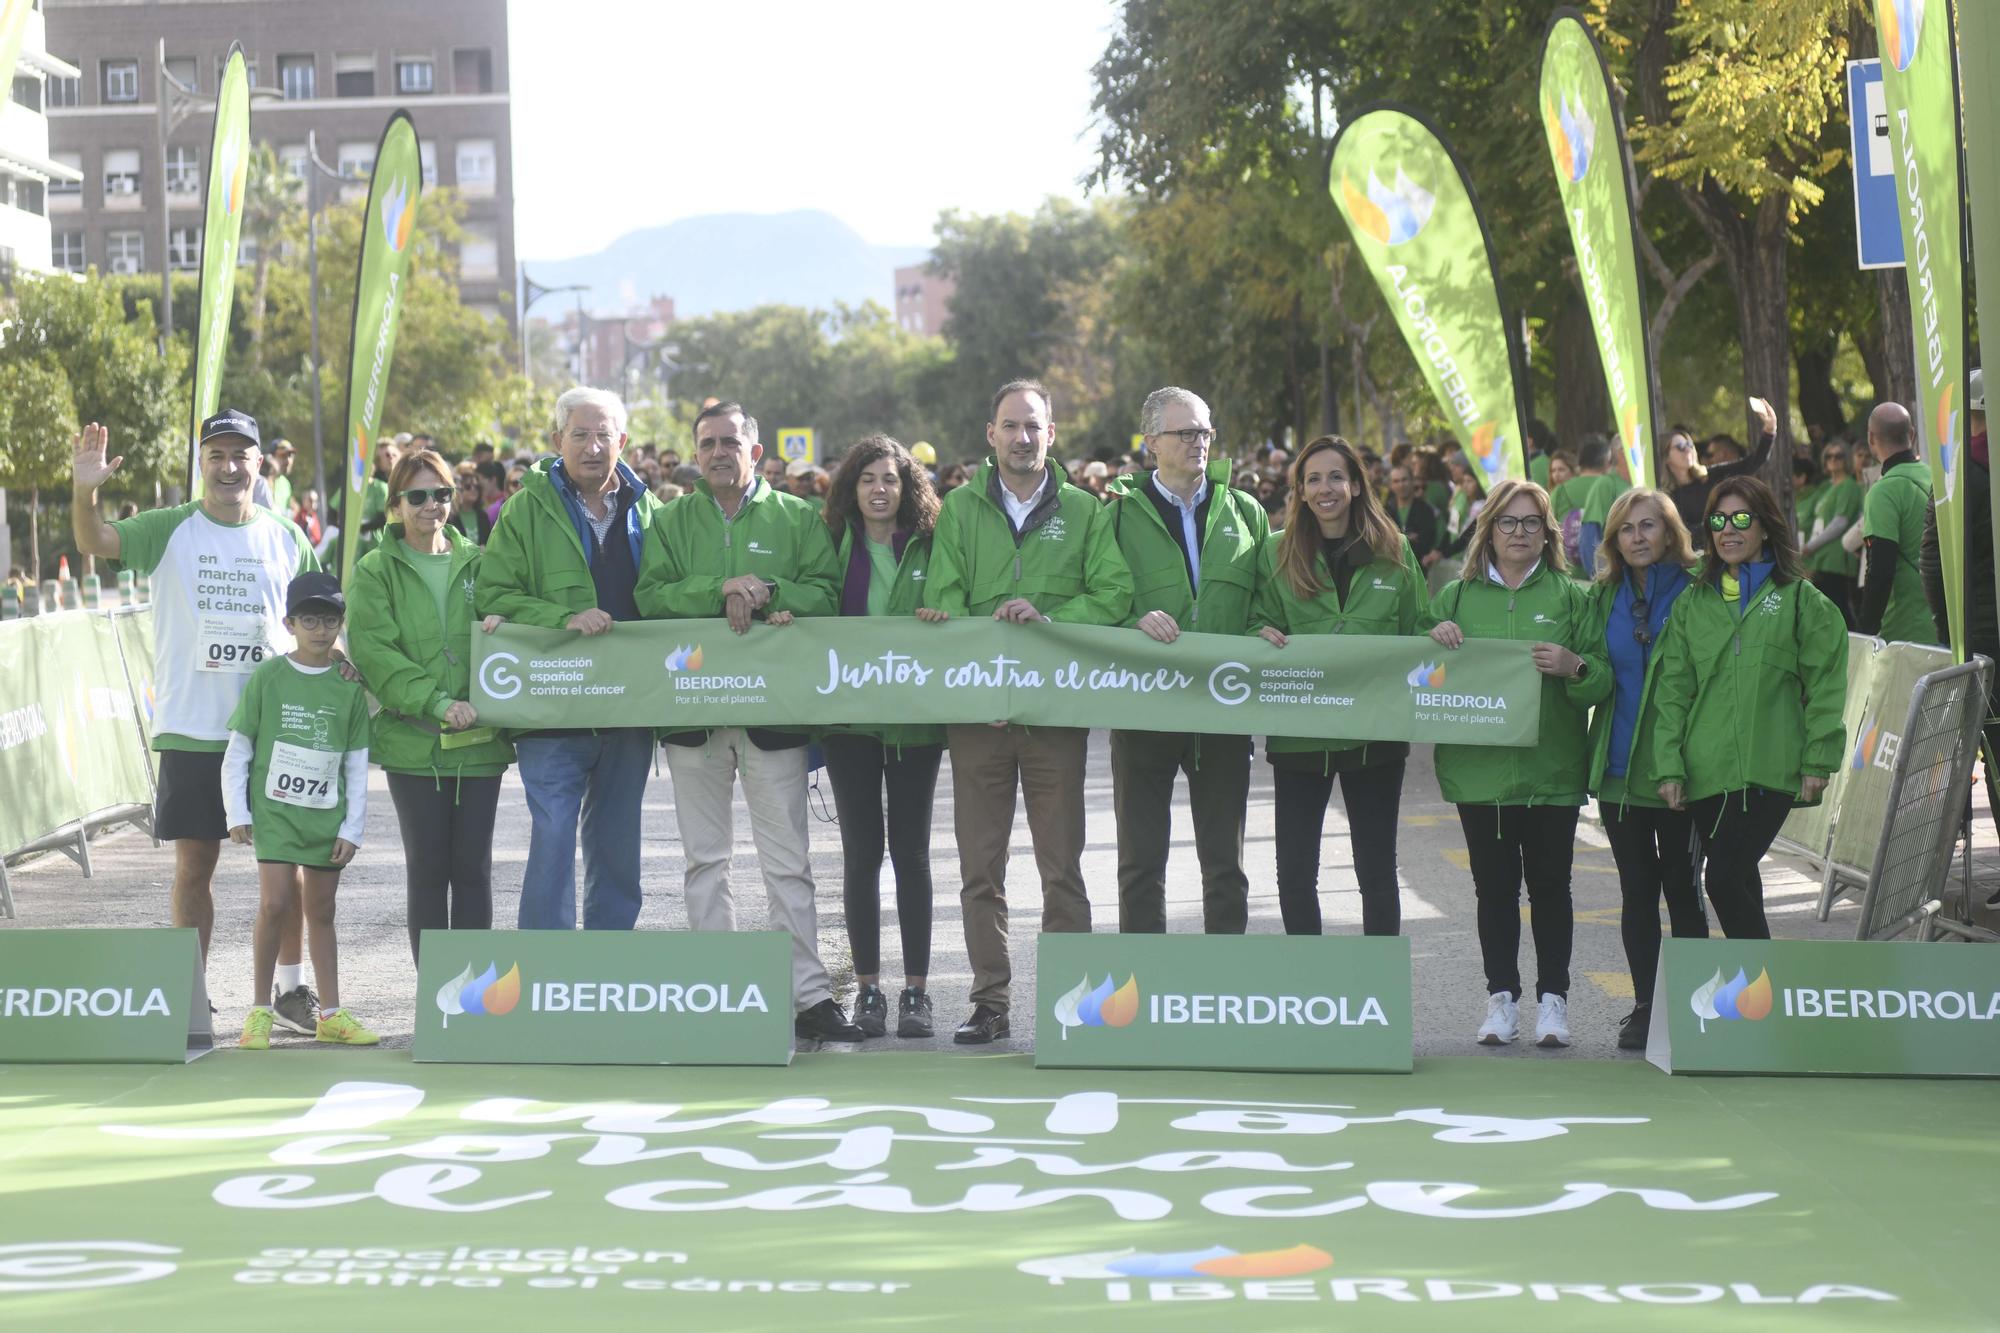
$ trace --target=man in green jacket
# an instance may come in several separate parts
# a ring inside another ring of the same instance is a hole
[[[1264,508],[1246,492],[1229,487],[1230,460],[1209,458],[1214,435],[1208,404],[1187,389],[1166,386],[1147,396],[1141,411],[1141,429],[1157,468],[1118,478],[1109,486],[1114,533],[1133,578],[1134,598],[1127,622],[1160,643],[1175,643],[1183,630],[1240,635],[1247,633],[1269,522]],[[1195,735],[1184,732],[1119,730],[1110,735],[1118,850],[1119,930],[1131,933],[1166,931],[1165,892],[1175,774],[1185,773],[1203,884],[1204,932],[1242,934],[1247,924],[1247,877],[1241,864],[1252,746],[1249,735]]]
[[[1919,563],[1926,518],[1933,502],[1930,471],[1914,454],[1915,431],[1909,413],[1900,403],[1884,402],[1872,410],[1867,425],[1868,446],[1882,468],[1880,479],[1866,491],[1863,503],[1864,566],[1855,618],[1857,631],[1892,641],[1934,645],[1940,641],[1924,595]]]
[[[952,616],[989,616],[1029,635],[1040,622],[1123,625],[1131,603],[1133,580],[1116,541],[1110,508],[1070,482],[1048,455],[1055,438],[1049,392],[1037,381],[1019,380],[1002,385],[993,398],[986,436],[993,453],[972,481],[945,496],[934,535],[927,604]],[[1087,729],[1009,726],[997,722],[947,727],[953,774],[955,822],[962,874],[962,913],[973,977],[973,1012],[953,1037],[960,1044],[984,1044],[1009,1035],[1010,973],[1005,875],[1017,787],[1023,793],[1043,891],[1043,931],[1089,932],[1091,915],[1080,866],[1085,834],[1084,791]]]
[[[756,420],[734,401],[705,406],[695,419],[695,458],[702,475],[694,491],[667,505],[646,546],[636,597],[642,613],[652,618],[724,618],[736,634],[750,633],[755,619],[781,626],[793,617],[834,614],[839,574],[830,534],[818,510],[799,497],[777,491],[759,477],[756,465],[763,456]],[[729,727],[670,733],[665,746],[686,866],[684,888],[690,926],[701,931],[734,931],[737,925],[730,881],[734,790],[740,774],[773,925],[791,934],[795,1032],[809,1041],[859,1041],[864,1036],[834,1000],[827,970],[820,957],[814,883],[808,853],[806,734],[754,727]]]
[[[558,398],[550,444],[561,456],[536,463],[499,513],[475,580],[477,614],[590,636],[612,633],[616,624],[641,618],[634,594],[643,544],[661,506],[620,458],[627,440],[625,406],[615,394],[578,386]],[[583,829],[585,929],[631,929],[640,911],[640,808],[652,755],[652,730],[644,725],[609,729],[547,729],[516,734],[516,754],[531,818],[530,844],[518,914],[520,929],[575,929],[575,871],[579,818]]]

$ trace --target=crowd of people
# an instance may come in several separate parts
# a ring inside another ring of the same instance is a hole
[[[1543,686],[1536,746],[1438,745],[1437,784],[1459,813],[1474,885],[1487,997],[1478,1043],[1516,1041],[1532,994],[1537,1045],[1569,1044],[1572,855],[1580,808],[1595,799],[1624,890],[1623,937],[1637,1002],[1620,1027],[1620,1046],[1645,1045],[1664,898],[1674,936],[1705,936],[1708,906],[1730,938],[1768,938],[1758,864],[1792,807],[1817,801],[1842,754],[1848,624],[1934,640],[1918,567],[1930,490],[1900,406],[1876,408],[1866,438],[1880,477],[1863,497],[1844,441],[1822,447],[1792,508],[1755,476],[1777,433],[1767,403],[1754,450],[1676,430],[1663,443],[1658,488],[1631,485],[1603,438],[1533,455],[1530,476],[1490,487],[1456,448],[1369,451],[1333,435],[1236,461],[1219,451],[1208,404],[1185,388],[1159,388],[1141,405],[1142,457],[1063,466],[1049,391],[1020,379],[993,393],[981,460],[939,467],[932,448],[870,435],[825,468],[773,458],[743,404],[711,400],[696,417],[689,454],[629,444],[621,400],[588,387],[562,394],[545,453],[504,462],[483,445],[455,466],[423,437],[383,441],[358,533],[368,547],[346,588],[321,570],[316,498],[256,489],[287,478],[289,445],[263,451],[256,421],[226,410],[202,425],[199,501],[105,521],[96,495],[121,464],[95,424],[75,444],[73,522],[79,549],[152,574],[157,646],[158,837],[174,843],[173,921],[212,937],[212,878],[224,840],[252,843],[260,865],[251,1011],[241,1044],[266,1048],[275,1027],[352,1045],[377,1039],[340,1000],[333,906],[340,872],[359,851],[370,763],[384,770],[403,842],[411,955],[427,929],[491,926],[493,836],[505,770],[517,766],[531,828],[517,926],[575,929],[579,850],[585,929],[632,929],[641,909],[640,806],[657,750],[672,776],[690,926],[735,929],[730,850],[740,787],[773,925],[791,934],[796,1033],[814,1041],[931,1036],[932,835],[937,777],[948,752],[971,993],[954,1040],[975,1046],[1010,1035],[1009,845],[1017,800],[1025,803],[1046,932],[1092,929],[1083,871],[1087,730],[900,722],[810,731],[765,726],[496,730],[470,700],[475,637],[509,621],[596,637],[639,619],[721,618],[738,634],[831,615],[1121,626],[1170,646],[1184,634],[1259,635],[1280,651],[1327,653],[1326,635],[1426,635],[1446,654],[1477,638],[1527,641]],[[1254,739],[1163,728],[1110,735],[1120,931],[1162,932],[1176,773],[1185,776],[1207,933],[1243,933],[1249,913],[1244,835]],[[1323,816],[1339,785],[1367,935],[1400,933],[1397,833],[1407,744],[1271,736],[1278,898],[1287,933],[1319,934]],[[809,753],[822,750],[842,830],[843,904],[858,986],[849,1016],[822,961],[808,835]],[[880,935],[884,856],[894,873],[902,982],[891,1011]],[[1535,953],[1532,991],[1519,965],[1524,888]],[[1975,399],[1973,456],[1984,466],[1983,395]]]

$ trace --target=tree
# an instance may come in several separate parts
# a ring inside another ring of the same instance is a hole
[[[69,475],[72,438],[78,431],[74,401],[68,378],[54,357],[43,351],[37,355],[0,360],[0,437],[8,440],[8,448],[0,453],[0,489],[26,489],[29,493],[29,564],[32,581],[41,582],[39,515],[41,490],[65,486]]]

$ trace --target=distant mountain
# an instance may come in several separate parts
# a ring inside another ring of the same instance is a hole
[[[597,253],[573,258],[524,260],[524,268],[537,283],[552,287],[586,283],[588,306],[598,313],[638,307],[655,295],[673,297],[677,317],[684,318],[777,303],[823,308],[872,300],[894,310],[894,268],[925,261],[928,248],[872,245],[831,213],[804,210],[778,214],[725,214],[696,217],[628,233]],[[535,316],[559,319],[574,297],[550,298],[536,307]]]

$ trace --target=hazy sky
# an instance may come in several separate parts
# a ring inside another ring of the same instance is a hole
[[[511,33],[517,248],[525,259],[568,257],[597,250],[628,230],[705,213],[819,208],[839,216],[872,243],[925,244],[939,210],[1027,211],[1049,194],[1081,195],[1078,179],[1094,163],[1090,69],[1104,49],[1115,14],[1111,0],[512,0]]]

